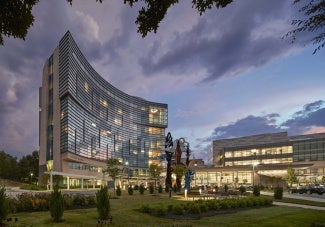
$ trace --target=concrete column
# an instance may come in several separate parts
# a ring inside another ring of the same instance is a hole
[[[50,190],[53,190],[53,178],[52,171],[50,171]]]
[[[70,187],[70,179],[68,175],[67,177],[67,188],[69,191]]]
[[[81,189],[85,188],[84,187],[84,179],[82,177],[81,182]]]
[[[93,187],[95,190],[95,179],[93,179]]]

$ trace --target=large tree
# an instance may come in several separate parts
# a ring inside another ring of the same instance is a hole
[[[22,181],[27,181],[31,180],[32,182],[36,180],[34,179],[37,179],[39,167],[39,155],[38,151],[32,151],[34,152],[30,155],[23,156],[18,162],[19,178]]]
[[[0,178],[8,179],[13,180],[17,180],[18,178],[18,168],[17,158],[5,153],[4,151],[0,151]]]
[[[150,164],[149,169],[150,176],[155,180],[155,187],[157,186],[156,184],[157,178],[158,180],[162,172],[162,168],[157,164]]]
[[[113,180],[114,188],[114,196],[115,194],[115,181],[118,176],[119,176],[121,169],[122,166],[121,165],[120,161],[117,159],[109,159],[107,162],[107,169],[105,170]]]

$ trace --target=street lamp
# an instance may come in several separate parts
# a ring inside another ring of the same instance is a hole
[[[32,181],[33,173],[30,173],[31,181],[31,185],[32,183]]]
[[[255,171],[255,167],[259,164],[257,163],[253,163],[252,167],[253,166],[252,180],[252,186],[254,186],[254,181]]]
[[[195,179],[194,177],[195,183],[195,188],[196,186],[196,180],[197,174],[196,176],[197,166],[197,162],[196,160],[194,164],[195,170]]]

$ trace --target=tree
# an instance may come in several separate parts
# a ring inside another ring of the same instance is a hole
[[[0,189],[0,226],[2,226],[2,221],[5,220],[9,212],[9,202],[8,200],[5,192],[6,190],[4,186],[1,186]],[[3,225],[4,227],[4,224]]]
[[[154,178],[155,182],[155,187],[157,186],[156,183],[157,180],[160,176],[162,172],[162,168],[159,165],[155,164],[150,164],[149,169],[149,173],[152,178]]]
[[[8,179],[13,180],[17,180],[18,177],[17,158],[5,153],[4,151],[0,151],[0,178]]]
[[[33,154],[24,156],[19,160],[18,165],[19,176],[20,180],[24,181],[24,179],[30,179],[31,175],[33,179],[34,178],[37,178],[39,167],[39,155],[38,151],[33,151]]]
[[[291,188],[292,186],[293,183],[297,183],[298,182],[298,178],[297,177],[298,175],[295,171],[290,165],[287,169],[286,177],[285,178],[287,182],[290,186]]]
[[[307,33],[317,34],[309,41],[318,46],[313,53],[314,54],[319,50],[325,46],[325,32],[323,28],[325,27],[325,2],[322,0],[310,0],[307,4],[303,5],[298,11],[304,14],[303,19],[296,19],[292,21],[292,25],[298,27],[286,33],[285,37],[292,36],[292,43],[296,41],[297,35],[302,33],[309,32]],[[295,0],[293,4],[297,4],[301,2],[301,0]]]
[[[110,209],[110,203],[108,191],[108,189],[105,185],[105,187],[103,187],[98,191],[97,191],[96,195],[96,199],[97,203],[96,203],[98,215],[100,220],[107,220],[109,219]]]
[[[109,159],[107,162],[107,167],[106,171],[113,180],[114,188],[114,196],[115,194],[115,181],[121,170],[121,164],[118,159]]]
[[[187,168],[183,165],[177,165],[173,167],[173,172],[175,173],[176,177],[176,182],[177,190],[180,191],[181,189],[181,182],[182,178],[185,174],[187,170]]]
[[[62,195],[58,185],[57,184],[54,188],[54,190],[51,194],[50,196],[50,200],[49,204],[50,214],[53,219],[54,222],[59,222],[63,219],[62,218],[64,211],[64,200],[63,195]]]
[[[3,35],[9,37],[11,36],[15,38],[19,38],[24,40],[27,34],[27,32],[31,25],[33,25],[34,20],[34,16],[32,14],[32,9],[35,4],[39,2],[39,0],[0,0],[0,7],[1,11],[0,16],[0,33],[1,31],[0,40],[0,44],[3,45]]]

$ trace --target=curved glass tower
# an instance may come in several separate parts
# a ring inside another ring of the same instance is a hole
[[[167,104],[153,102],[129,95],[116,88],[106,81],[95,71],[82,54],[69,32],[67,32],[61,40],[58,46],[45,64],[43,71],[43,78],[40,90],[40,112],[39,116],[40,124],[40,177],[44,178],[43,173],[45,172],[63,176],[62,184],[73,185],[82,185],[84,178],[101,185],[103,178],[102,169],[106,167],[106,161],[112,158],[119,159],[123,166],[128,180],[145,180],[148,175],[147,170],[151,163],[161,164],[161,153],[163,149],[166,128],[168,121],[168,109]]]

